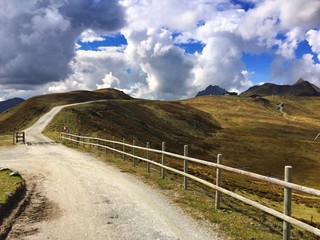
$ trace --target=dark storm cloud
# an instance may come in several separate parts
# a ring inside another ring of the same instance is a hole
[[[106,1],[88,0],[80,0],[24,1],[12,0],[12,1],[0,1],[0,85],[13,87],[21,89],[29,89],[31,85],[38,85],[63,79],[70,73],[69,64],[74,55],[75,40],[84,30],[89,29],[104,31],[115,31],[124,25],[124,11],[117,1],[111,0]]]
[[[61,11],[64,15],[69,16],[71,22],[74,28],[82,27],[85,26],[85,27],[99,30],[107,30],[111,31],[116,30],[123,25],[123,18],[122,13],[119,9],[119,6],[117,1],[102,0],[98,1],[78,0],[69,0],[69,5],[73,6],[71,7],[68,6],[61,8]]]
[[[177,94],[181,96],[185,95],[189,88],[188,83],[190,79],[191,73],[193,66],[193,62],[191,61],[184,55],[182,50],[176,47],[173,47],[164,51],[156,52],[150,57],[147,59],[148,67],[147,69],[150,76],[157,80],[157,85],[156,90],[159,98],[166,98],[173,99]]]

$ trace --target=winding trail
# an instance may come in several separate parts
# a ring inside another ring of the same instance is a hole
[[[169,203],[164,196],[142,182],[95,158],[92,154],[79,152],[59,144],[52,144],[48,145],[19,145],[0,149],[0,167],[8,167],[19,171],[27,181],[30,196],[30,203],[22,215],[16,220],[7,239],[120,239],[151,239],[169,240],[174,239],[206,240],[223,239],[215,230],[216,226],[205,226],[187,216],[177,207]],[[41,134],[42,130],[61,109],[67,106],[59,106],[54,108],[42,117],[31,127],[26,130],[27,141],[40,142],[52,141]]]
[[[281,103],[278,105],[279,111],[280,112],[283,114],[283,117],[287,118],[287,114],[283,111],[284,107],[284,103]]]

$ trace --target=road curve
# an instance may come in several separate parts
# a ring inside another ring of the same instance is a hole
[[[19,171],[27,181],[28,187],[33,189],[29,206],[23,214],[16,221],[7,239],[121,239],[153,239],[169,240],[176,239],[211,239],[223,239],[214,230],[214,226],[207,227],[185,215],[179,208],[170,204],[166,198],[142,182],[97,159],[91,154],[76,151],[59,144],[51,144],[47,145],[22,145],[6,148],[0,148],[0,167],[8,167]],[[37,121],[34,125],[26,130],[27,141],[45,141],[49,140],[40,133],[49,122],[64,106],[54,108]]]

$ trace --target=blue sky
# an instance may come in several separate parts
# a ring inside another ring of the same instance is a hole
[[[85,50],[98,51],[99,49],[99,47],[108,47],[112,46],[117,47],[124,45],[127,45],[127,41],[125,37],[125,36],[120,33],[118,33],[112,36],[107,36],[101,35],[101,38],[105,39],[103,40],[88,42],[84,41],[83,43],[80,39],[78,41],[77,39],[77,44],[79,44],[79,48],[76,50]]]
[[[117,88],[134,97],[153,99],[180,99],[192,97],[209,85],[218,85],[230,91],[241,92],[254,85],[269,82],[280,84],[293,84],[301,77],[320,86],[320,0],[272,0],[185,0],[148,1],[134,0],[112,0],[46,1],[34,0],[17,4],[17,1],[0,2],[0,87],[0,100],[12,97],[29,97],[41,94],[74,90],[94,90],[98,88]]]

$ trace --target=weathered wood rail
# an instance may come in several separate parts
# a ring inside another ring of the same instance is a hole
[[[291,216],[291,195],[293,190],[315,196],[320,197],[320,190],[315,189],[300,185],[291,183],[291,166],[285,166],[285,179],[281,180],[227,166],[222,164],[222,155],[218,153],[217,160],[217,164],[196,158],[188,157],[188,145],[184,146],[184,155],[168,152],[165,149],[165,142],[162,143],[162,150],[152,149],[149,143],[144,147],[136,145],[135,141],[131,144],[126,143],[123,141],[108,140],[100,138],[76,135],[62,132],[60,136],[61,138],[80,144],[98,147],[113,151],[114,155],[118,153],[122,155],[123,161],[126,156],[131,157],[133,166],[135,166],[137,160],[143,161],[147,163],[147,171],[150,172],[150,164],[157,166],[161,168],[161,177],[165,179],[165,174],[166,170],[183,176],[183,184],[184,188],[188,188],[188,179],[191,179],[206,186],[216,190],[215,201],[215,208],[219,210],[221,198],[221,193],[225,194],[274,216],[279,219],[283,220],[283,239],[287,240],[291,239],[291,224],[297,226],[310,232],[317,236],[320,236],[320,229],[316,228],[297,219]],[[255,201],[251,200],[231,191],[221,187],[221,171],[223,170],[264,181],[280,186],[284,188],[284,206],[283,213],[263,205]],[[188,163],[190,162],[196,163],[202,165],[216,168],[216,179],[215,184],[188,173]],[[183,160],[183,171],[170,167],[166,163],[165,156]],[[150,153],[156,153],[161,155],[161,159],[159,163],[150,158]],[[143,150],[146,154],[146,158],[136,155],[134,150]],[[131,149],[131,153],[127,151],[125,149]]]

